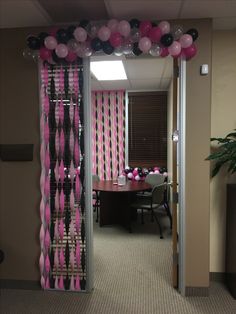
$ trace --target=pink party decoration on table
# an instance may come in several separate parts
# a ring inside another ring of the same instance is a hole
[[[108,38],[109,40],[111,34],[111,30],[107,27],[106,26],[102,26],[98,31],[98,38],[102,41],[108,41]]]
[[[59,289],[64,290],[64,281],[63,276],[61,273],[59,281],[58,286]]]
[[[56,55],[60,58],[65,58],[68,54],[68,49],[66,45],[61,43],[59,44],[58,44],[55,50]]]
[[[42,60],[50,61],[48,60],[50,60],[52,55],[52,51],[48,49],[45,47],[41,47],[39,51],[39,55]]]
[[[57,243],[59,239],[59,231],[58,218],[56,218],[54,230],[54,236]]]
[[[55,148],[56,156],[59,157],[60,140],[59,133],[58,129],[57,128],[55,136]]]
[[[75,142],[74,139],[74,133],[72,128],[71,127],[69,141],[69,145],[71,156],[73,156]]]
[[[45,122],[44,127],[44,139],[45,145],[48,145],[49,141],[49,127],[47,122]]]
[[[65,204],[64,205],[65,201],[65,197],[62,189],[60,193],[59,200],[60,212],[63,213],[64,212],[64,208]]]
[[[128,22],[124,20],[123,20],[119,22],[118,26],[117,30],[118,28],[118,31],[122,36],[127,37],[130,35],[131,28],[129,22]]]
[[[81,221],[80,216],[79,208],[76,209],[75,218],[75,225],[77,234],[79,234],[80,228],[80,219]]]
[[[59,259],[58,246],[56,246],[54,254],[54,264],[56,271],[59,269]]]
[[[57,46],[57,39],[56,41],[55,37],[51,36],[47,36],[44,41],[44,44],[46,48],[50,50],[54,50]]]
[[[80,158],[80,154],[79,145],[77,140],[75,140],[74,153],[75,166],[77,167],[79,166]]]
[[[107,26],[111,31],[112,32],[116,32],[118,27],[119,22],[115,19],[110,19],[107,24]]]
[[[41,221],[43,224],[44,220],[44,216],[45,206],[43,198],[41,198],[40,205],[40,215]]]
[[[61,184],[63,184],[65,176],[64,167],[64,165],[63,158],[60,163],[59,170],[59,174],[61,182]]]
[[[75,129],[77,134],[79,127],[79,122],[80,118],[79,117],[79,112],[77,104],[75,107],[74,119]]]
[[[73,248],[72,246],[70,253],[70,263],[72,271],[74,271],[75,263],[75,257]]]
[[[179,42],[182,48],[186,48],[192,45],[193,41],[193,39],[191,35],[187,34],[184,34],[180,37]]]
[[[61,242],[63,240],[64,234],[64,223],[62,218],[60,219],[59,228],[59,235]]]
[[[51,218],[51,213],[49,204],[47,202],[45,209],[45,221],[47,226],[49,226]]]
[[[142,21],[139,26],[139,30],[140,30],[142,38],[143,37],[148,36],[150,31],[152,27],[152,23],[149,21]]]
[[[76,239],[75,238],[75,231],[74,222],[72,218],[71,220],[69,228],[69,231],[71,239],[72,240]]]
[[[123,41],[121,34],[118,32],[115,32],[111,33],[109,40],[109,41],[112,46],[113,47],[115,48],[121,46],[121,45]]]
[[[57,159],[54,170],[55,178],[58,185],[59,179],[59,163]]]
[[[43,252],[41,252],[39,261],[40,273],[43,274],[44,270],[44,256]]]
[[[79,42],[85,42],[87,38],[87,33],[85,29],[81,27],[77,27],[74,32],[73,34],[74,34],[75,39]]]
[[[161,29],[162,35],[166,34],[170,32],[170,26],[169,22],[165,21],[161,21],[158,25],[159,28]]]
[[[48,274],[50,270],[50,262],[48,254],[47,253],[45,260],[45,268],[46,274]]]
[[[61,130],[60,135],[60,141],[59,139],[60,143],[60,153],[62,159],[64,155],[65,140],[64,132],[62,128]]]
[[[41,250],[45,249],[44,248],[44,242],[45,236],[45,232],[43,224],[42,223],[40,230],[40,240]]]
[[[45,281],[44,276],[41,276],[40,282],[41,284],[42,289],[45,289]]]
[[[65,260],[63,249],[63,248],[60,249],[59,260],[60,266],[61,270],[62,270],[64,266]]]
[[[59,191],[57,187],[55,195],[55,208],[56,212],[58,212],[60,207],[59,200]]]
[[[45,114],[48,116],[49,112],[50,104],[48,95],[46,94],[44,97],[43,106]]]
[[[76,175],[76,171],[74,165],[73,160],[71,160],[69,173],[71,181],[72,185],[73,184],[75,175]]]
[[[45,151],[45,158],[44,162],[45,172],[47,176],[49,171],[50,165],[50,160],[49,151],[47,148]]]
[[[59,282],[58,277],[56,274],[55,281],[54,285],[55,289],[59,289]]]
[[[73,291],[75,290],[75,287],[74,283],[75,279],[74,281],[74,275],[72,275],[70,281],[70,290]]]
[[[81,289],[80,283],[80,279],[79,274],[76,275],[75,286],[75,290],[80,291]]]
[[[45,198],[48,199],[49,198],[50,190],[50,183],[49,178],[47,175],[45,178],[44,193]]]
[[[159,42],[162,35],[162,33],[161,29],[157,26],[156,26],[152,28],[151,29],[149,33],[149,37],[152,42],[157,43]]]
[[[64,107],[62,99],[59,101],[59,120],[61,125],[63,125],[64,121]]]
[[[70,198],[70,207],[71,211],[74,211],[75,200],[74,195],[73,189],[71,189]]]
[[[44,246],[45,244],[45,249],[47,252],[50,246],[50,240],[51,242],[50,235],[48,228],[45,233]]]
[[[80,181],[79,174],[76,175],[75,188],[75,196],[77,201],[79,201],[80,197]]]

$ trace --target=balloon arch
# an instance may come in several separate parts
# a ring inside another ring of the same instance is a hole
[[[76,62],[77,58],[83,58],[102,53],[108,55],[114,55],[118,56],[125,55],[131,55],[138,56],[142,54],[149,54],[154,57],[158,57],[162,58],[169,55],[175,58],[182,58],[189,60],[195,56],[197,52],[197,48],[194,42],[198,37],[198,32],[194,27],[185,31],[181,25],[173,25],[172,27],[168,21],[160,21],[159,23],[148,21],[140,21],[136,18],[129,21],[111,19],[105,23],[97,22],[90,22],[87,20],[83,20],[77,25],[71,25],[66,28],[53,27],[47,32],[42,32],[35,36],[31,35],[27,37],[27,47],[22,54],[27,58],[39,59],[39,58],[52,64],[69,63]]]

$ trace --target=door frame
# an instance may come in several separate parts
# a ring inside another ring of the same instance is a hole
[[[90,67],[90,58],[83,58],[84,80],[83,90],[84,96],[84,120],[85,154],[85,198],[86,218],[85,224],[86,242],[86,251],[87,253],[86,264],[87,273],[86,288],[87,293],[93,290],[94,284],[94,266],[93,237],[93,217],[92,194],[92,142],[91,129],[92,125],[91,104],[91,90]],[[179,83],[178,97],[179,107],[179,137],[178,146],[179,174],[178,178],[179,188],[179,246],[178,264],[179,266],[178,283],[178,289],[182,295],[185,295],[185,218],[185,149],[186,127],[186,60],[180,60]]]

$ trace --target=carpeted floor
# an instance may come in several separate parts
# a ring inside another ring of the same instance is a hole
[[[171,287],[171,236],[167,227],[168,221],[163,218],[166,227],[164,231],[164,240],[160,239],[156,225],[147,221],[144,226],[139,223],[133,226],[133,233],[129,234],[123,229],[117,226],[100,228],[95,223],[94,234],[95,283],[94,291],[89,294],[85,294],[44,291],[10,290],[1,290],[0,312],[14,314],[43,313],[70,313],[133,314],[164,314],[179,313],[183,314],[200,313],[227,313],[231,314],[236,313],[236,301],[232,298],[223,285],[216,283],[211,284],[209,297],[192,297],[184,298]]]

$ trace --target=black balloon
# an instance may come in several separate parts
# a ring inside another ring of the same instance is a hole
[[[30,49],[35,50],[39,49],[40,47],[40,42],[39,38],[38,38],[34,36],[29,36],[27,39],[27,45]]]
[[[88,20],[84,19],[85,20],[81,20],[79,24],[80,27],[85,28],[88,26],[89,22]]]
[[[152,27],[156,27],[157,25],[157,23],[155,22],[150,23],[152,24]]]
[[[194,42],[198,37],[198,31],[196,29],[192,28],[193,29],[190,29],[185,33],[191,35],[193,39]]]
[[[135,55],[138,56],[142,54],[142,51],[139,49],[137,41],[135,44],[134,42],[133,49],[134,50],[132,50]]]
[[[68,35],[67,31],[64,29],[59,29],[56,34],[57,41],[60,43],[65,43],[63,44],[67,43],[69,38]]]
[[[139,177],[143,177],[144,174],[141,172],[139,172]]]
[[[106,41],[102,43],[102,48],[103,52],[109,55],[110,55],[114,52],[114,48],[110,43],[109,41]]]
[[[92,49],[95,51],[100,51],[102,48],[102,41],[98,38],[94,38],[93,40],[92,38],[91,45]]]
[[[164,47],[169,47],[173,42],[173,37],[170,33],[166,33],[168,34],[164,34],[161,38],[160,41]]]
[[[74,37],[74,35],[73,34],[76,28],[76,26],[74,25],[70,25],[67,29],[67,35],[69,39],[75,38]]]
[[[40,45],[43,46],[44,45],[44,41],[47,36],[49,36],[49,34],[45,32],[41,32],[41,34],[40,32],[38,36],[40,43]]]
[[[139,28],[140,22],[139,20],[134,18],[135,19],[131,19],[129,22],[131,28]]]

